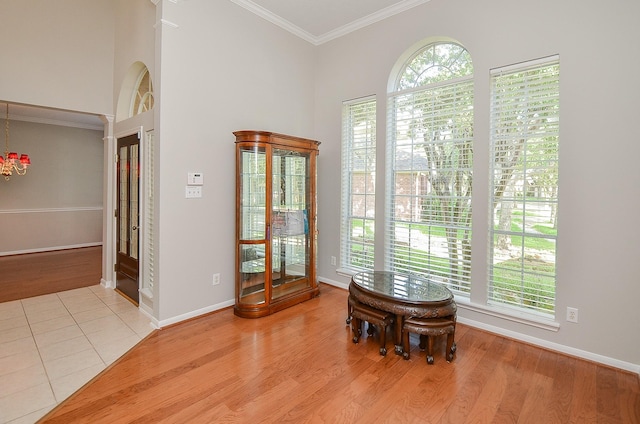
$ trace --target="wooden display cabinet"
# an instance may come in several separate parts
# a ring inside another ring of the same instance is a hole
[[[316,159],[320,142],[266,131],[236,131],[236,140],[236,300],[234,311],[236,315],[247,318],[256,318],[265,316],[317,296],[319,292],[316,269]]]

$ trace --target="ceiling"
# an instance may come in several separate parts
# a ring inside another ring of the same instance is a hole
[[[326,42],[424,3],[430,0],[230,0],[235,3],[306,40],[316,45]]]
[[[238,5],[279,26],[299,37],[315,45],[319,45],[424,3],[430,0],[230,0]],[[100,116],[63,110],[16,104],[10,104],[10,119],[102,130],[104,126]],[[4,120],[6,112],[6,103],[0,103],[0,118]]]

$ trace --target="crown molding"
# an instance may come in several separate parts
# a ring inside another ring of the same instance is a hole
[[[319,36],[315,36],[266,9],[256,4],[250,0],[229,0],[234,3],[301,38],[314,45],[319,45],[340,37],[405,11],[422,4],[426,3],[431,0],[405,0],[376,12]]]
[[[406,0],[378,11],[343,26],[335,29],[315,38],[314,45],[319,45],[343,36],[360,29],[398,14],[408,10],[419,5],[429,2],[431,0]]]
[[[264,19],[278,26],[303,39],[313,44],[316,44],[316,37],[285,19],[284,19],[250,0],[229,0],[232,2],[246,9]]]

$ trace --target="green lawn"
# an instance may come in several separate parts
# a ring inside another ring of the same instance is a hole
[[[539,308],[553,312],[555,293],[555,263],[542,260],[538,254],[526,252],[555,252],[555,242],[545,237],[529,236],[524,235],[524,257],[508,259],[493,266],[492,284],[491,288],[494,297],[506,303],[526,307]],[[396,249],[394,260],[400,271],[440,277],[448,282],[454,290],[468,293],[470,289],[469,283],[459,283],[469,280],[469,269],[463,267],[453,270],[448,257],[441,257],[429,254],[427,250],[407,247]],[[408,224],[397,224],[398,228],[417,230],[428,236],[446,238],[446,227],[425,224]],[[532,227],[540,235],[552,237],[556,235],[556,229],[549,225],[537,224]],[[522,233],[522,218],[513,217],[511,231],[515,233]],[[362,255],[362,250],[370,247],[361,245],[352,247],[358,253],[357,257],[371,258],[372,267],[372,251]],[[522,248],[523,235],[510,235],[511,245]],[[361,228],[360,234],[364,234],[373,242],[373,228]],[[458,234],[461,238],[464,230],[458,230]],[[455,278],[450,278],[453,271]]]

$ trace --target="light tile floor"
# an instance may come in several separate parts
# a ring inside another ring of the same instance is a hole
[[[0,303],[0,423],[34,423],[153,331],[149,318],[140,312],[137,307],[113,290],[99,285],[9,302]]]

